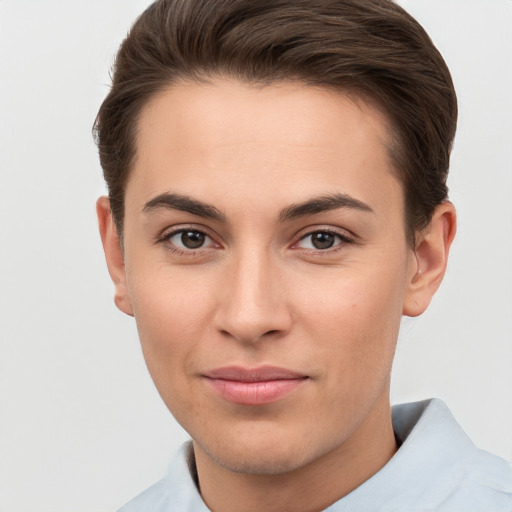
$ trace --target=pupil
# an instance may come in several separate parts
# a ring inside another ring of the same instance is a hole
[[[334,235],[327,233],[323,232],[319,232],[312,235],[312,242],[313,246],[317,249],[326,249],[332,247],[334,243]]]
[[[200,248],[204,243],[205,235],[199,232],[191,231],[184,231],[181,236],[181,240],[184,246],[190,249]]]

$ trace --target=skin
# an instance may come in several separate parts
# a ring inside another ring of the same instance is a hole
[[[124,313],[135,316],[147,365],[165,404],[192,437],[201,494],[210,509],[219,512],[259,510],[300,512],[320,510],[344,496],[381,469],[396,451],[389,402],[390,373],[401,317],[421,315],[440,284],[455,231],[455,211],[448,201],[438,207],[430,225],[418,237],[417,247],[408,246],[404,226],[404,195],[388,154],[388,121],[378,109],[340,94],[295,83],[282,83],[260,88],[220,78],[208,84],[182,83],[162,92],[145,106],[139,121],[136,160],[127,184],[122,248],[112,221],[107,198],[99,198],[97,210],[109,270],[116,287],[115,302]],[[234,403],[218,393],[206,376],[212,369],[234,365],[250,369],[270,365],[291,370],[304,377],[301,383],[282,398],[260,405]],[[315,208],[296,207],[312,201]],[[200,246],[188,249],[191,240]]]

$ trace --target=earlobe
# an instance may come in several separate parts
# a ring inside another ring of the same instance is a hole
[[[444,276],[448,260],[449,251],[456,232],[456,212],[452,203],[446,201],[437,207],[429,225],[419,234],[415,250],[411,257],[410,271],[403,311],[404,315],[413,317],[422,314],[428,307]]]
[[[111,212],[109,197],[103,196],[97,200],[96,207],[101,238],[105,254],[108,270],[115,287],[115,292],[114,301],[117,307],[123,312],[128,315],[133,316],[133,309],[126,284],[126,276],[124,258],[121,244]]]

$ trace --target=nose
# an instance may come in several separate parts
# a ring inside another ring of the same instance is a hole
[[[215,328],[225,336],[229,336],[243,343],[253,343],[266,338],[279,338],[289,331],[292,324],[292,317],[288,301],[283,275],[278,265],[272,262],[272,255],[263,251],[259,254],[254,253],[236,258],[225,272],[214,322]]]

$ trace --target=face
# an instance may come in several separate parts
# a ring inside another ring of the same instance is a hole
[[[408,284],[416,271],[415,256],[406,243],[402,187],[393,172],[387,146],[388,124],[383,114],[371,106],[336,93],[289,82],[260,88],[220,79],[210,84],[176,85],[157,96],[144,108],[139,123],[136,161],[126,189],[123,275],[121,309],[135,316],[148,369],[166,405],[194,440],[196,449],[223,467],[237,471],[273,474],[293,470],[350,445],[388,406],[389,375],[400,321],[408,295]]]

